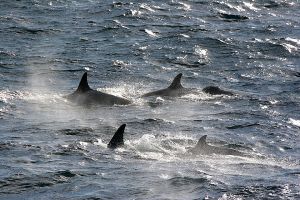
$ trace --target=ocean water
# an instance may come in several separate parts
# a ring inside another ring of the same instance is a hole
[[[86,0],[24,0],[18,1],[0,0],[0,199],[171,199],[185,200],[190,199],[300,199],[300,10],[300,2],[296,0],[249,0],[245,1],[221,0],[112,1]],[[126,106],[93,106],[85,107],[69,103],[63,96],[76,90],[83,72],[88,72],[89,83],[92,88],[129,99],[134,103]],[[140,98],[143,93],[167,87],[178,73],[183,73],[182,84],[186,87],[199,89],[199,94],[188,95],[178,98]],[[250,156],[212,155],[188,155],[187,150],[196,144],[199,138],[206,134],[210,145],[230,147]],[[118,127],[124,123],[128,124],[125,131],[125,147],[112,151],[106,145]],[[235,92],[234,96],[209,96],[200,90],[210,84]]]

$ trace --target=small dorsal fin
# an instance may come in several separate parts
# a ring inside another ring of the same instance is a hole
[[[122,124],[124,125],[121,125],[115,133],[114,135],[108,144],[107,147],[113,149],[117,148],[124,145],[124,143],[123,136],[126,125],[127,124]]]
[[[202,147],[208,144],[206,142],[207,135],[205,135],[201,137],[196,145],[196,147]]]
[[[182,88],[184,86],[181,85],[181,81],[182,73],[179,73],[174,79],[170,86],[169,87],[169,88],[174,89]]]
[[[89,90],[91,90],[91,89],[88,84],[87,77],[87,72],[85,72],[82,77],[78,87],[76,91],[81,92],[85,92]]]

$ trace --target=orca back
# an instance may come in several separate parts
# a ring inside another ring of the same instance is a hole
[[[230,95],[230,96],[234,94],[232,92],[223,90],[218,87],[214,86],[208,86],[206,87],[202,90],[202,91],[211,95],[222,95],[222,94],[226,95]]]

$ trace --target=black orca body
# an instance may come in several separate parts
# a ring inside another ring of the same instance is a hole
[[[168,88],[159,90],[144,94],[142,97],[157,96],[178,97],[192,93],[197,93],[197,90],[193,88],[186,88],[182,86],[181,81],[182,73],[181,73],[176,76],[171,84]],[[202,91],[211,95],[234,95],[232,92],[223,90],[218,87],[214,86],[207,86],[209,87],[205,87]]]
[[[184,88],[181,83],[182,72],[181,74],[180,72],[174,79],[171,84],[168,88],[159,90],[144,94],[142,97],[157,96],[161,96],[176,97],[185,95],[193,92],[194,89]]]
[[[89,87],[87,80],[87,74],[86,71],[83,75],[79,85],[76,91],[71,94],[66,96],[67,99],[73,102],[80,104],[87,105],[91,104],[112,105],[126,105],[131,103],[129,100],[119,97],[109,94],[94,90]]]
[[[115,149],[119,147],[122,147],[124,144],[123,135],[125,130],[126,124],[122,124],[124,125],[121,125],[115,133],[114,135],[108,144],[107,147],[111,149]]]
[[[245,156],[245,154],[239,151],[233,149],[222,147],[218,147],[209,145],[206,143],[206,139],[207,135],[205,135],[201,137],[195,147],[194,147],[187,152],[194,154],[195,155],[201,154],[199,155],[208,155],[212,154],[227,155],[241,156]],[[127,124],[124,124],[119,127],[110,141],[107,145],[108,148],[113,149],[119,148],[123,146],[124,146],[124,137],[123,137],[126,125]]]
[[[193,154],[209,155],[212,154],[229,155],[239,156],[243,156],[245,155],[241,152],[233,149],[222,147],[218,147],[209,145],[206,143],[206,139],[207,135],[205,135],[201,137],[195,147],[194,147],[187,152],[189,152]]]
[[[211,95],[227,95],[231,96],[234,95],[232,92],[223,90],[218,87],[214,86],[207,86],[209,87],[205,87],[202,91]]]

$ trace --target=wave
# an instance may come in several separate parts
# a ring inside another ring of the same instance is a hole
[[[59,130],[59,132],[65,135],[69,135],[82,136],[91,136],[91,134],[95,131],[91,128],[87,127],[87,128],[69,129],[65,129]]]
[[[300,127],[300,120],[292,119],[294,118],[289,118],[288,122],[293,125],[299,127]]]
[[[25,34],[31,34],[35,35],[40,34],[50,34],[58,32],[61,32],[61,30],[57,29],[48,28],[44,29],[40,28],[27,27],[13,26],[15,27],[10,27],[10,29],[9,30],[16,33]]]
[[[36,189],[46,187],[50,187],[59,184],[67,183],[68,182],[73,178],[79,174],[77,174],[68,170],[62,170],[64,171],[51,172],[35,175],[31,175],[16,174],[4,179],[0,180],[0,188],[1,186],[0,194],[19,194],[26,191],[31,191]]]
[[[246,185],[234,186],[231,190],[231,194],[239,196],[244,198],[257,199],[288,199],[292,196],[297,196],[297,187],[299,187],[295,184],[276,185],[268,184],[258,184],[254,185],[250,185],[250,186]]]
[[[200,178],[184,177],[172,177],[174,178],[170,178],[168,181],[170,184],[176,187],[181,186],[186,186],[192,184],[197,184],[195,185],[204,184],[210,183],[210,180],[206,178],[202,178],[198,177]]]
[[[253,123],[251,124],[248,123],[244,124],[230,126],[225,127],[228,129],[239,129],[246,128],[254,126],[258,126],[261,124],[257,123]]]

